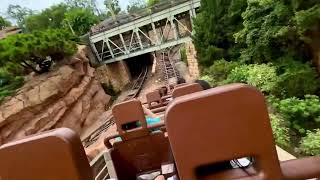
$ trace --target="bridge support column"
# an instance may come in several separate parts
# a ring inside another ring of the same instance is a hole
[[[173,17],[171,17],[170,20],[170,25],[173,30],[174,39],[177,40],[178,38],[178,32],[179,32],[175,23],[173,20]]]
[[[119,61],[117,62],[116,62],[104,65],[101,66],[96,69],[96,76],[99,81],[103,84],[105,84],[109,86],[112,86],[115,91],[121,91],[124,87],[125,85],[129,83],[131,78],[130,75],[128,68],[125,62],[123,61]]]
[[[186,51],[188,66],[189,72],[191,77],[194,78],[198,78],[200,76],[198,64],[197,57],[196,59],[197,55],[195,54],[197,54],[194,44],[192,42],[188,42],[187,44],[186,42]]]

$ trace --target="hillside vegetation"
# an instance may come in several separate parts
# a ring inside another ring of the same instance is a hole
[[[195,30],[194,41],[198,54],[198,60],[202,70],[202,78],[208,81],[214,86],[237,82],[245,83],[255,86],[265,94],[269,102],[271,112],[272,125],[276,143],[292,152],[309,155],[319,155],[320,143],[319,133],[320,123],[320,102],[319,95],[320,85],[319,74],[316,69],[318,60],[317,55],[320,49],[314,49],[315,45],[320,38],[317,34],[320,29],[320,2],[315,0],[202,0],[201,12],[195,20]]]

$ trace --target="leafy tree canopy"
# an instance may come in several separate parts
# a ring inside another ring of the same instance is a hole
[[[4,18],[0,16],[0,30],[5,29],[3,28],[11,26],[11,22],[10,22]]]
[[[58,29],[63,28],[63,21],[65,17],[65,13],[68,11],[68,7],[66,4],[60,3],[62,4],[55,5],[48,8],[38,14],[27,16],[25,22],[26,30],[30,32],[37,30],[44,30],[50,28],[56,28]]]
[[[22,7],[19,5],[13,5],[11,4],[8,6],[7,13],[9,16],[11,18],[17,21],[18,26],[23,29],[25,28],[25,17],[33,14],[33,11],[30,9],[23,7]]]
[[[146,2],[143,0],[132,0],[134,1],[130,1],[128,6],[127,7],[127,12],[130,13],[137,13],[146,8],[147,6]]]
[[[95,0],[65,0],[65,2],[69,7],[74,8],[79,8],[90,9],[94,9],[95,5]]]
[[[201,0],[201,13],[197,15],[195,22],[195,30],[194,43],[197,49],[199,60],[200,65],[205,66],[209,66],[213,64],[213,60],[216,60],[224,58],[228,60],[236,58],[239,56],[239,45],[234,42],[233,34],[239,31],[243,27],[241,14],[246,8],[247,4],[246,0]]]
[[[149,7],[152,6],[153,6],[161,1],[159,0],[148,0],[148,3],[147,3]]]
[[[320,5],[318,0],[287,0],[289,1],[278,0],[202,0],[201,12],[197,17],[195,21],[195,29],[196,33],[194,37],[195,45],[198,51],[199,61],[200,65],[204,66],[208,66],[212,64],[214,60],[224,58],[229,61],[239,59],[244,62],[249,63],[264,63],[272,61],[280,61],[283,59],[294,59],[304,61],[309,61],[312,57],[309,45],[312,41],[310,34],[315,30],[320,29]]]
[[[76,34],[77,35],[82,35],[88,32],[89,32],[90,28],[99,21],[99,19],[93,12],[88,9],[79,8],[75,8],[67,12],[65,15],[64,23],[67,24],[64,26],[68,26],[70,25]]]
[[[119,0],[105,0],[104,3],[104,4],[106,7],[107,11],[107,15],[108,17],[112,16],[113,17],[120,13],[121,9],[120,5],[119,4]]]
[[[0,68],[5,70],[11,73],[16,75],[23,74],[23,67],[27,69],[31,69],[36,71],[35,65],[40,63],[45,60],[48,55],[54,60],[59,60],[66,56],[72,55],[76,50],[76,44],[74,40],[78,40],[68,32],[63,30],[53,30],[49,29],[44,31],[36,31],[31,34],[19,34],[10,36],[0,41]]]

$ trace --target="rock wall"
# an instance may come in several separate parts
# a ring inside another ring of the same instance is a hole
[[[196,56],[197,58],[197,53],[194,44],[192,42],[188,42],[187,44],[186,42],[186,49],[187,59],[189,71],[191,77],[196,79],[197,78],[200,76],[198,62]]]
[[[86,50],[85,46],[79,46],[78,53],[72,58],[64,60],[57,65],[53,71],[46,74],[29,77],[24,86],[12,97],[7,98],[0,106],[0,144],[13,140],[22,138],[29,135],[60,127],[68,127],[80,134],[84,129],[97,120],[98,116],[104,112],[111,96],[106,95],[99,82],[94,78],[95,74],[95,70],[89,66],[89,61],[86,56]]]
[[[97,71],[97,77],[100,82],[105,84],[110,85],[117,91],[121,91],[124,87],[126,85],[130,82],[131,76],[127,66],[125,62],[123,61],[119,61],[117,62],[116,62],[104,65],[101,66],[96,69]]]

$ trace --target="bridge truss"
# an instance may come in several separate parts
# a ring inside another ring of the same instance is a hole
[[[139,16],[132,19],[126,23],[121,23],[117,24],[111,28],[106,28],[94,33],[90,37],[90,43],[92,48],[96,55],[96,56],[100,63],[106,64],[125,59],[160,50],[191,41],[193,19],[196,15],[196,13],[200,6],[200,0],[181,0],[168,5],[168,7],[159,11],[150,13],[149,15]]]

